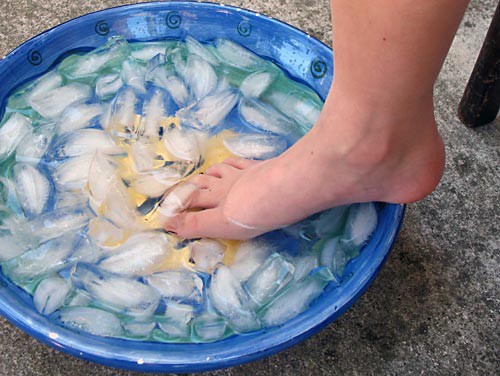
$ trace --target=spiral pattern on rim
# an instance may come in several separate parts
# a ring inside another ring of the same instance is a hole
[[[166,21],[167,26],[172,29],[176,29],[180,27],[182,21],[182,17],[181,16],[178,12],[172,11],[167,14]]]
[[[35,66],[41,65],[40,64],[44,61],[40,52],[36,50],[30,50],[28,54],[28,59],[29,63]]]
[[[242,36],[244,37],[248,37],[251,33],[252,29],[252,26],[250,22],[246,20],[243,20],[238,24],[237,29],[238,33]]]
[[[104,36],[109,34],[110,29],[109,24],[105,21],[100,21],[96,23],[95,28],[95,32],[100,35]]]
[[[323,78],[326,74],[328,69],[325,61],[319,58],[315,58],[311,63],[310,68],[311,73],[314,78],[318,79]]]

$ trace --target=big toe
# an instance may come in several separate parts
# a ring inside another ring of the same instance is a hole
[[[223,161],[224,164],[229,165],[238,169],[243,170],[258,164],[262,163],[262,161],[247,159],[231,157],[232,158],[228,158]]]
[[[225,217],[220,207],[194,212],[188,212],[182,213],[168,220],[165,225],[165,229],[176,234],[180,237],[188,239],[197,238],[219,238],[241,240],[246,240],[259,235],[265,232],[233,222]]]

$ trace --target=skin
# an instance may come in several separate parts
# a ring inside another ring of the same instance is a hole
[[[468,0],[332,0],[331,4],[335,58],[335,78],[318,121],[310,132],[279,157],[263,162],[234,159],[212,166],[205,173],[190,180],[200,188],[192,196],[189,208],[204,209],[196,212],[183,212],[166,223],[166,230],[185,238],[216,237],[231,239],[247,239],[300,220],[314,213],[334,206],[357,202],[378,201],[397,203],[410,203],[424,198],[432,192],[439,182],[443,173],[445,156],[444,146],[436,126],[433,103],[433,87],[467,5]]]

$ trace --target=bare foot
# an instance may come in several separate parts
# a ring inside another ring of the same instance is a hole
[[[263,162],[238,158],[229,158],[222,163],[218,163],[211,166],[207,169],[205,173],[193,176],[188,181],[198,186],[198,190],[194,192],[191,198],[190,208],[197,208],[208,209],[217,207],[227,195],[233,185],[243,174],[247,169]]]
[[[444,165],[444,146],[435,124],[431,96],[413,107],[402,110],[397,107],[382,108],[368,104],[356,104],[335,98],[334,105],[327,103],[315,127],[292,147],[279,157],[261,163],[236,159],[232,159],[208,169],[206,175],[195,176],[191,181],[200,187],[193,197],[190,208],[199,208],[204,210],[182,213],[168,222],[165,228],[185,238],[214,237],[233,239],[247,239],[300,220],[314,213],[334,206],[357,202],[377,201],[404,203],[417,201],[431,193],[441,178]]]

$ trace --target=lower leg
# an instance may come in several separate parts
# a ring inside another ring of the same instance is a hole
[[[423,198],[433,190],[441,178],[444,162],[444,148],[434,120],[432,90],[435,81],[467,4],[466,0],[406,1],[333,0],[332,10],[335,56],[335,79],[319,120],[310,132],[280,157],[265,162],[228,171],[226,177],[217,177],[217,193],[208,205],[196,205],[207,210],[182,214],[168,223],[166,228],[186,237],[207,237],[248,238],[301,219],[315,212],[337,205],[363,201],[412,202]],[[199,192],[201,197],[208,192]]]

